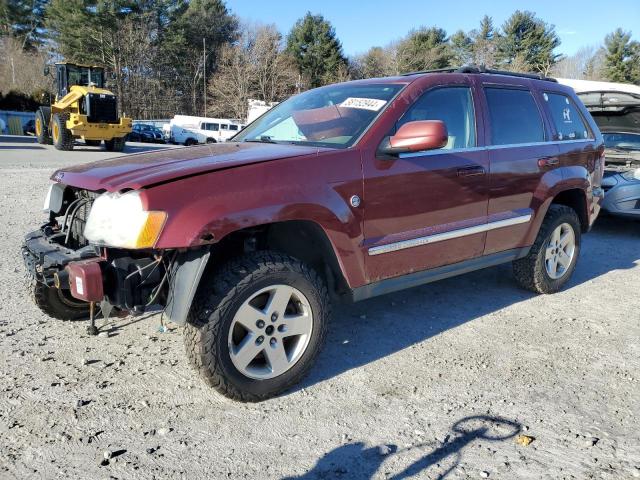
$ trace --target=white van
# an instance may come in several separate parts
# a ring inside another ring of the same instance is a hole
[[[235,121],[227,119],[211,118],[180,115],[176,115],[170,122],[168,130],[169,137],[168,141],[172,143],[188,145],[225,142],[240,131],[245,125]]]

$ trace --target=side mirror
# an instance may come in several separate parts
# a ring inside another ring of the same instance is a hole
[[[49,66],[45,65],[43,70],[43,74],[44,76],[48,76],[50,73],[50,71]]]
[[[446,126],[443,121],[437,120],[426,120],[422,121],[415,121],[406,123],[399,128],[396,134],[384,140],[379,149],[381,153],[395,156],[401,153],[406,153],[437,149],[444,147],[448,141],[448,134]]]

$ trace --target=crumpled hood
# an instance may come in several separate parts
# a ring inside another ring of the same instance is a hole
[[[69,185],[93,191],[105,190],[111,192],[132,189],[137,189],[181,178],[248,164],[292,157],[317,154],[322,148],[305,146],[256,143],[222,143],[185,148],[165,149],[120,157],[109,160],[103,160],[58,170],[51,176],[53,180]]]

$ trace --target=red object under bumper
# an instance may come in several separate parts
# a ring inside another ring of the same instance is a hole
[[[69,276],[69,284],[71,293],[74,298],[88,302],[99,302],[103,300],[104,296],[103,279],[102,270],[100,266],[101,259],[96,258],[94,259],[69,263],[65,268]]]

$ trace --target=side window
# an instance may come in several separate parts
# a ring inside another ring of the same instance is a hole
[[[396,129],[408,122],[423,120],[440,120],[444,122],[448,130],[449,140],[444,149],[476,147],[475,117],[471,90],[467,87],[445,87],[428,91],[421,96],[409,109],[397,123]]]
[[[496,145],[504,145],[540,142],[545,140],[544,128],[541,116],[531,92],[527,90],[500,88],[485,88],[490,120],[491,136],[491,144]]]
[[[555,125],[557,140],[589,139],[589,132],[577,108],[572,100],[565,95],[556,93],[544,92],[543,96],[551,114],[552,119]]]
[[[238,130],[238,126],[236,125],[231,125],[229,126],[230,130],[236,131]]]
[[[221,129],[222,130],[226,130],[228,129],[228,125],[226,124],[222,124],[220,125]]]

